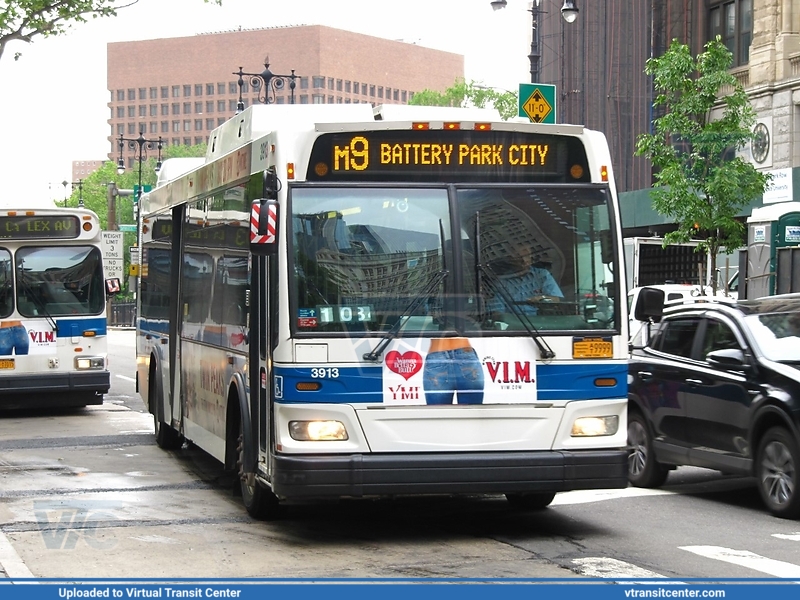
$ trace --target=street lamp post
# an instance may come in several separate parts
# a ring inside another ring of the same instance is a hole
[[[157,150],[157,160],[154,172],[158,173],[162,165],[162,157],[161,153],[163,146],[163,140],[160,135],[157,140],[151,140],[145,139],[142,131],[137,138],[125,138],[121,133],[118,138],[119,150],[119,156],[117,166],[117,173],[121,175],[125,170],[125,163],[123,157],[123,151],[126,142],[131,150],[138,150],[138,187],[135,199],[134,208],[134,218],[138,218],[139,203],[143,191],[142,178],[142,168],[143,162],[147,157],[146,150]]]
[[[530,64],[531,83],[537,83],[540,79],[540,65],[541,53],[539,33],[539,18],[541,13],[540,6],[541,0],[533,0],[529,10],[532,16],[532,30],[530,54],[528,56]],[[562,16],[566,23],[573,23],[577,18],[579,10],[576,5],[576,0],[564,0],[561,10]],[[494,11],[504,9],[507,5],[507,0],[492,0],[490,3]]]
[[[83,179],[80,179],[76,182],[70,182],[73,187],[77,185],[79,192],[79,198],[78,207],[83,209],[84,203],[82,195]],[[65,208],[67,203],[67,199],[65,197]],[[65,188],[66,190],[66,185]]]
[[[242,95],[245,77],[250,78],[250,85],[254,88],[259,90],[258,95],[258,99],[261,103],[268,104],[274,102],[277,92],[283,89],[288,81],[290,92],[290,104],[294,104],[294,91],[296,87],[296,75],[294,69],[291,70],[291,74],[285,75],[275,74],[270,71],[269,66],[269,57],[267,56],[264,62],[265,69],[260,74],[243,72],[241,65],[238,71],[232,74],[238,75],[239,98],[237,104],[237,114],[244,110],[244,103]]]

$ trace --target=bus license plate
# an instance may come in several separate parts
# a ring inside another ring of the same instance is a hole
[[[14,359],[0,359],[0,369],[14,369],[15,367],[15,363]]]
[[[613,358],[613,350],[611,338],[573,338],[573,358]]]

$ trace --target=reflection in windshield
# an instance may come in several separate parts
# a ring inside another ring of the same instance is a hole
[[[100,249],[88,246],[72,246],[68,247],[27,247],[19,249],[16,254],[17,277],[19,282],[17,293],[18,310],[24,316],[61,316],[81,314],[98,314],[104,309],[105,297]]]
[[[758,345],[766,357],[770,360],[781,362],[791,362],[800,361],[800,315],[796,312],[782,312],[778,313],[751,315],[745,318],[751,331],[755,337]]]
[[[565,331],[615,329],[615,321],[610,209],[606,189],[588,185],[584,187],[532,186],[455,188],[455,197],[449,200],[447,188],[344,188],[294,187],[292,194],[293,262],[295,305],[292,318],[299,331],[388,331],[439,272],[446,270],[453,274],[429,294],[403,322],[402,332],[449,331],[463,333],[487,331],[529,334],[533,330]],[[490,275],[494,285],[482,284],[481,278]],[[454,223],[450,212],[457,209],[458,221]],[[451,237],[461,240],[454,247]],[[497,294],[498,287],[508,294]]]
[[[293,193],[294,264],[298,298],[296,322],[300,330],[331,331],[388,331],[443,267],[442,231],[450,232],[446,190],[360,189],[320,189],[298,188]],[[439,330],[441,325],[438,314],[440,291],[436,289],[420,303],[404,323],[404,329]]]

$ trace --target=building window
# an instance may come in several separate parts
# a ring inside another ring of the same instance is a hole
[[[191,131],[191,120],[184,120],[183,123],[183,131],[187,132],[190,131]]]
[[[367,94],[367,87],[368,87],[366,83],[363,83],[361,86],[361,94],[366,96]]]
[[[117,134],[119,135],[123,135],[124,133],[124,124],[117,124]]]
[[[334,88],[334,79],[332,78],[328,78],[328,88],[329,90],[333,90]]]
[[[220,126],[224,124],[226,120],[225,118],[218,118],[217,121],[217,125]]]
[[[195,102],[194,105],[194,110],[196,114],[202,114],[203,110],[203,103],[201,102]]]
[[[399,101],[399,90],[395,89],[393,91],[393,100],[395,101]]]
[[[276,98],[276,104],[284,104],[285,102],[284,98],[283,96],[279,96],[277,97]]]
[[[158,114],[158,106],[154,104],[153,105],[149,105],[149,116],[157,116]]]
[[[383,88],[382,86],[378,86],[377,91],[378,98],[383,98]]]
[[[308,104],[309,102],[309,100],[308,95],[300,95],[300,104]]]
[[[752,7],[752,0],[711,0],[709,10],[709,39],[715,39],[718,35],[732,54],[734,67],[749,64],[749,50],[752,37],[753,22]]]
[[[132,105],[127,107],[127,114],[129,118],[131,118],[135,117],[135,106]]]
[[[136,93],[135,89],[128,89],[127,92],[127,100],[130,101],[134,101],[136,98],[135,91]]]
[[[173,103],[172,106],[172,113],[173,115],[177,115],[180,114],[180,104],[176,103]]]
[[[163,99],[168,98],[168,87],[164,86],[163,85],[160,89],[160,97]]]
[[[189,137],[184,137],[183,140],[183,145],[188,146],[192,145],[191,144],[191,138]]]
[[[345,81],[345,90],[343,90],[347,93],[351,93],[351,82],[349,81]]]
[[[312,87],[315,89],[319,89],[324,88],[325,82],[325,78],[320,76],[314,76],[312,79]]]
[[[342,91],[343,87],[343,82],[341,79],[337,79],[336,82],[336,90],[340,92]]]
[[[209,113],[214,112],[214,102],[212,101],[206,101],[205,106],[206,104],[206,112]]]
[[[125,116],[125,107],[119,106],[118,108],[117,106],[116,114],[117,118],[124,118]]]
[[[180,121],[173,121],[172,124],[172,131],[176,133],[180,132],[181,131],[180,126]]]
[[[187,102],[183,103],[183,114],[191,114],[191,104],[190,102]]]
[[[234,113],[236,112],[237,108],[237,100],[231,99],[230,98],[228,108],[229,112]]]
[[[329,104],[333,104],[334,102],[334,96],[330,95],[328,97],[327,103]]]
[[[180,97],[180,86],[175,85],[177,86],[172,86],[172,97],[175,98]]]
[[[147,99],[147,89],[145,88],[139,88],[138,91],[138,98],[139,100],[143,100]]]
[[[149,132],[152,134],[158,133],[158,123],[156,122],[150,122],[149,127]]]
[[[214,85],[209,83],[210,84],[206,84],[206,95],[214,95]]]
[[[191,85],[184,85],[183,88],[183,96],[186,97],[190,97],[191,95]]]
[[[229,87],[229,94],[237,94],[238,92],[238,82],[229,82],[228,89]],[[243,81],[243,86],[246,82]]]
[[[222,95],[226,94],[225,93],[226,87],[225,83],[219,83],[218,81],[217,86],[217,94]]]
[[[372,85],[369,88],[369,94],[371,97],[375,97],[376,93],[376,86]]]
[[[140,105],[138,108],[138,113],[140,117],[144,117],[147,116],[147,106],[145,105]]]
[[[308,83],[309,85],[308,79],[307,77],[300,77],[300,89],[308,89]]]
[[[171,143],[172,146],[179,146],[180,144],[180,138],[172,138]]]
[[[359,82],[355,82],[354,80],[353,85],[353,92],[354,94],[358,94],[359,92],[360,86]]]
[[[401,94],[401,101],[404,103],[408,102],[407,101],[407,91],[403,90]]]
[[[206,128],[209,130],[213,130],[215,126],[215,122],[213,118],[208,118],[210,119],[206,119]]]
[[[195,137],[194,140],[194,145],[199,145],[205,143],[205,138],[201,137]]]
[[[313,94],[312,97],[312,103],[315,104],[323,104],[324,102],[324,95],[320,94]]]
[[[200,118],[194,121],[195,131],[202,131],[203,129],[203,122]]]
[[[168,133],[169,131],[169,122],[167,121],[162,121],[161,124],[161,133]]]
[[[125,91],[123,90],[117,90],[116,94],[117,100],[117,101],[121,101],[120,102],[125,100]]]
[[[133,135],[137,133],[136,131],[135,124],[133,123],[128,123],[127,126],[127,132],[129,135]]]
[[[195,84],[194,87],[194,92],[195,96],[202,96],[203,94],[203,85],[201,84]]]
[[[160,107],[160,113],[162,116],[169,115],[169,105],[167,104],[161,104]]]
[[[224,113],[226,111],[225,102],[224,100],[221,100],[217,101],[217,112],[222,112]]]

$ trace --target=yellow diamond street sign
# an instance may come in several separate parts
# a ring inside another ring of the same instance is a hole
[[[532,122],[537,123],[556,123],[556,90],[554,85],[534,83],[536,84],[527,84],[519,83],[519,116],[526,117]]]

